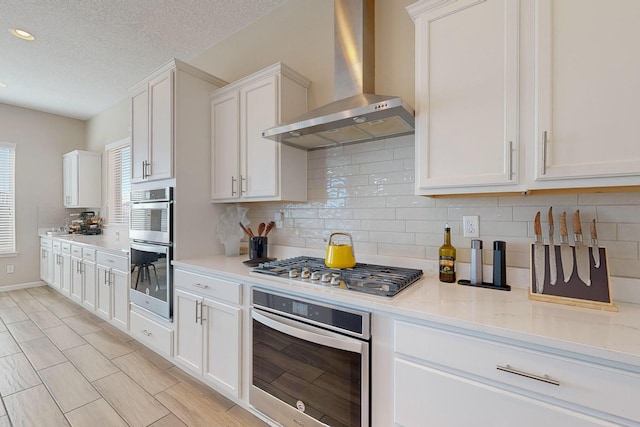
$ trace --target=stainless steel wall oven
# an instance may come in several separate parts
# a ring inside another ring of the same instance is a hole
[[[250,387],[250,404],[284,426],[342,426],[357,427],[370,425],[370,313],[255,288],[252,291],[252,383]]]
[[[131,192],[130,245],[131,274],[130,285],[130,299],[132,303],[163,317],[168,319],[172,318],[172,305],[173,291],[171,262],[173,254],[172,216],[173,212],[173,187],[167,187],[153,190],[135,190]]]

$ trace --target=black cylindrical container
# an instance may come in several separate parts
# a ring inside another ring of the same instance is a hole
[[[506,242],[502,241],[494,241],[493,246],[493,285],[496,286],[503,287],[507,285],[506,276]]]
[[[268,255],[268,240],[266,236],[262,236],[260,237],[256,236],[249,239],[249,258],[252,260],[266,258]]]

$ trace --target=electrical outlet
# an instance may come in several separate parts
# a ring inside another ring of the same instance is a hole
[[[15,270],[14,269],[14,265],[7,265],[6,268],[6,272],[9,274],[13,274]]]
[[[479,216],[463,216],[463,237],[479,237]]]

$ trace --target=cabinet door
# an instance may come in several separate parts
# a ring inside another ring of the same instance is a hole
[[[60,289],[64,295],[70,296],[71,290],[71,255],[63,253],[61,255],[61,274]]]
[[[273,76],[244,87],[241,91],[241,105],[240,116],[241,128],[240,132],[241,144],[241,162],[243,198],[277,197],[279,182],[278,176],[279,164],[279,143],[263,138],[262,131],[277,124],[278,88],[278,76]]]
[[[234,307],[211,300],[205,298],[203,308],[203,321],[206,325],[205,338],[205,347],[204,374],[206,378],[217,386],[221,387],[234,396],[239,397],[240,374],[241,312],[240,308]]]
[[[202,306],[203,298],[197,296],[178,289],[175,289],[175,295],[174,318],[176,325],[175,358],[181,365],[197,374],[202,374],[203,360],[203,345]]]
[[[98,265],[97,268],[97,278],[96,301],[96,313],[103,318],[107,320],[111,320],[112,310],[111,312],[112,307],[111,303],[112,295],[110,279],[110,272],[111,268],[106,266]]]
[[[52,283],[53,267],[53,257],[52,252],[49,248],[41,247],[40,249],[41,253],[40,264],[40,278],[47,283]]]
[[[83,302],[82,301],[82,292],[84,285],[84,276],[83,272],[84,266],[81,259],[73,257],[71,259],[71,273],[70,282],[71,280],[70,293],[71,299],[79,303]]]
[[[55,289],[60,289],[62,280],[62,274],[63,270],[62,265],[62,257],[60,252],[54,251],[52,253],[54,261],[53,260],[52,278],[51,283],[52,287],[57,288]]]
[[[84,278],[83,285],[83,305],[90,310],[93,311],[96,309],[96,300],[97,280],[96,263],[84,260],[83,263]]]
[[[79,192],[78,183],[78,172],[79,162],[78,153],[63,156],[63,203],[65,207],[77,207],[79,202],[78,199]]]
[[[212,200],[236,199],[240,197],[239,154],[239,134],[240,130],[239,115],[239,92],[235,92],[211,100],[211,130],[212,134],[211,159],[211,193]]]
[[[574,427],[601,426],[613,426],[615,425],[589,416],[481,383],[441,371],[436,369],[400,359],[395,359],[394,364],[395,377],[394,392],[394,420],[396,425],[406,427],[421,427],[425,425],[425,420],[429,420],[429,425],[440,426],[483,426],[502,427],[521,426],[525,427],[552,426]]]
[[[537,5],[536,75],[537,79],[536,161],[535,176],[539,186],[552,187],[573,187],[623,185],[638,185],[640,172],[640,107],[638,103],[640,96],[640,56],[636,54],[640,35],[640,2],[633,0],[600,1],[596,0],[538,0]]]
[[[462,0],[457,2],[431,2],[430,9],[414,12],[416,32],[416,193],[421,195],[513,191],[518,183],[518,33],[519,17],[518,2],[511,0]]]
[[[131,178],[132,182],[139,182],[143,181],[146,175],[145,166],[149,159],[149,94],[146,84],[141,90],[133,94],[131,98],[131,168],[132,174]]]
[[[174,71],[170,70],[154,79],[149,82],[150,133],[149,142],[150,146],[149,156],[150,166],[148,171],[150,180],[160,179],[164,179],[173,177],[173,125],[174,121],[173,112],[173,81]]]
[[[116,269],[111,269],[110,280],[111,280],[112,302],[112,315],[111,319],[113,323],[126,330],[128,330],[129,324],[129,277],[127,273]]]

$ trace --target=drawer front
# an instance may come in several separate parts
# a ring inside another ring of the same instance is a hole
[[[81,246],[73,245],[71,247],[71,252],[72,256],[80,258],[82,257],[82,252],[83,254],[82,248]]]
[[[71,252],[71,243],[67,242],[61,242],[61,251],[64,253],[70,254]]]
[[[52,241],[51,239],[47,239],[41,238],[41,247],[46,248],[52,248]]]
[[[115,255],[105,252],[97,251],[97,262],[102,265],[110,267],[125,272],[127,272],[129,268],[129,262],[127,257],[123,257]]]
[[[54,250],[60,251],[61,249],[62,242],[59,241],[59,240],[55,240],[52,242],[52,246]]]
[[[424,361],[431,366],[443,367],[461,374],[469,374],[512,386],[555,399],[565,401],[640,422],[640,405],[637,405],[637,390],[640,390],[640,375],[626,371],[511,345],[398,321],[395,325],[395,351],[397,355],[404,355]]]
[[[236,283],[209,276],[202,275],[177,269],[174,271],[174,282],[176,287],[190,292],[194,292],[202,295],[235,304],[241,304],[241,285]]]
[[[83,248],[82,253],[83,259],[96,262],[96,251],[95,249],[87,248]]]
[[[131,310],[130,315],[130,334],[136,339],[154,349],[165,356],[173,357],[173,330],[167,328]]]

